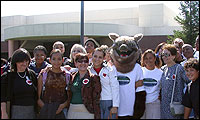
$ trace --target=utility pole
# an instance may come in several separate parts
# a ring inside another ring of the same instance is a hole
[[[81,27],[80,25],[81,31],[80,41],[81,45],[85,46],[84,45],[84,1],[82,0],[81,3]]]

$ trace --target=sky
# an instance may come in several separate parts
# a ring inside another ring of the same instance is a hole
[[[81,8],[81,1],[1,1],[1,17],[5,16],[22,15],[28,16],[33,15],[50,14],[55,13],[74,12],[80,12]],[[164,3],[167,7],[172,9],[176,14],[180,13],[180,10],[178,9],[180,6],[180,1],[84,1],[84,11],[93,10],[111,9],[120,8],[139,7],[139,5],[148,4],[157,4]]]

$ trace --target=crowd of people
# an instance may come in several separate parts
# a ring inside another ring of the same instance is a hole
[[[60,41],[55,42],[52,47],[49,57],[48,57],[46,48],[41,45],[36,46],[33,51],[33,59],[25,48],[20,48],[15,51],[9,60],[1,59],[1,118],[22,119],[99,119],[123,119],[124,116],[118,115],[118,110],[122,110],[127,108],[122,108],[123,102],[119,93],[120,85],[116,75],[116,70],[111,57],[111,49],[106,45],[99,45],[94,38],[90,38],[85,41],[84,46],[78,44],[74,44],[71,49],[69,58],[65,57],[65,49],[64,44]],[[175,39],[171,45],[164,42],[158,44],[155,50],[148,49],[143,52],[136,67],[141,67],[141,72],[141,78],[143,78],[143,85],[146,92],[146,101],[144,114],[140,119],[182,119],[195,118],[199,119],[199,36],[197,36],[194,49],[190,44],[185,44],[182,39],[178,38]],[[171,113],[170,104],[172,97],[173,101],[180,102],[184,107],[184,114],[175,116]],[[173,90],[175,94],[171,94]]]

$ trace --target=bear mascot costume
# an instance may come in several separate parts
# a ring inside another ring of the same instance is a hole
[[[118,110],[118,116],[126,117],[127,116],[130,118],[136,119],[140,119],[143,115],[145,110],[146,92],[143,85],[143,73],[140,65],[136,62],[139,58],[142,52],[138,45],[138,42],[142,39],[143,35],[141,34],[136,34],[136,35],[132,37],[126,36],[119,36],[118,34],[114,33],[109,33],[108,35],[111,40],[113,41],[113,45],[111,47],[111,58],[114,64],[113,69],[115,69],[117,74],[117,79],[119,83],[120,87],[119,92],[120,90],[120,104]],[[137,82],[141,82],[138,87],[136,86]]]

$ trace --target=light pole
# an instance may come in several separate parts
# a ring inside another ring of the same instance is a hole
[[[84,45],[84,1],[82,0],[81,3],[81,27],[80,25],[81,29],[81,33],[80,40],[81,45],[85,46]]]

